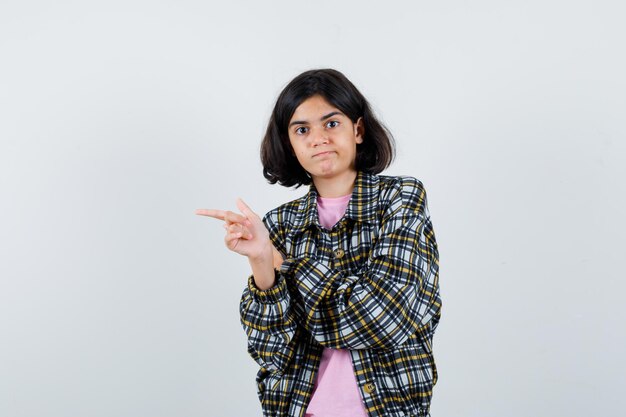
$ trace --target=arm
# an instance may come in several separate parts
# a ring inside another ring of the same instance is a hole
[[[436,315],[441,305],[438,288],[438,250],[427,207],[426,194],[421,182],[411,178],[404,178],[397,188],[386,211],[382,216],[380,235],[364,268],[356,274],[351,275],[333,268],[312,256],[301,259],[287,259],[280,270],[293,277],[294,290],[302,299],[304,309],[299,321],[323,346],[333,348],[364,349],[368,348],[383,349],[392,348],[402,344],[421,327],[428,325],[431,318]]]
[[[247,257],[253,272],[250,276],[240,301],[240,319],[248,338],[248,350],[252,357],[265,369],[271,371],[279,371],[285,368],[293,354],[295,345],[293,341],[296,337],[296,328],[290,306],[290,299],[286,289],[285,280],[276,269],[282,264],[283,257],[272,244],[272,240],[277,241],[277,229],[268,227],[265,219],[261,220],[242,200],[238,198],[237,205],[244,215],[228,211],[213,209],[197,209],[196,214],[224,220],[227,233],[225,237],[226,246],[231,250]],[[285,246],[279,246],[283,253]]]
[[[295,318],[291,309],[290,297],[286,287],[285,277],[276,271],[276,277],[277,285],[265,291],[260,290],[254,285],[253,276],[249,277],[247,286],[244,290],[240,304],[240,314],[241,322],[248,338],[248,351],[252,358],[261,366],[271,371],[283,372],[294,354],[297,329]]]
[[[271,371],[283,371],[290,361],[295,351],[295,341],[298,329],[291,307],[291,298],[286,285],[285,276],[276,270],[281,266],[283,259],[281,254],[272,245],[273,253],[273,267],[250,262],[253,272],[249,277],[240,302],[240,316],[241,322],[248,339],[248,351],[251,357],[262,367]],[[275,285],[262,289],[258,287],[255,277],[262,273],[267,275],[266,268],[270,271]],[[272,240],[276,241],[277,230],[268,226],[264,217],[264,222],[269,229]]]

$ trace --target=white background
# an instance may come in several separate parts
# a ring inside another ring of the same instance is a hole
[[[258,148],[277,95],[290,79],[309,68],[332,67],[344,72],[364,94],[398,141],[398,158],[384,174],[415,176],[424,182],[439,248],[443,316],[433,345],[440,375],[431,409],[433,417],[622,416],[624,412],[625,291],[623,266],[626,162],[626,7],[619,1],[460,1],[432,2],[300,1],[1,1],[0,12],[0,415],[4,417],[92,416],[129,417],[261,416],[255,385],[256,364],[248,355],[238,313],[239,298],[250,270],[246,259],[225,249],[220,221],[194,215],[195,208],[236,209],[235,198],[242,197],[259,215],[307,192],[268,185],[263,177]]]

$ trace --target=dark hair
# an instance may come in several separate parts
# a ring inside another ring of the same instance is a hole
[[[376,174],[380,173],[390,165],[395,156],[395,143],[391,133],[374,115],[367,100],[341,72],[333,69],[314,69],[303,72],[291,81],[280,93],[270,118],[260,151],[264,177],[272,184],[278,182],[285,187],[311,185],[312,179],[300,164],[295,155],[288,136],[288,124],[298,106],[307,99],[315,95],[319,95],[343,112],[354,124],[362,116],[364,124],[363,142],[357,145],[357,150],[354,169]]]

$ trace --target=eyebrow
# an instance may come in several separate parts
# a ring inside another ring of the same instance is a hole
[[[320,118],[320,121],[322,121],[335,115],[340,114],[340,115],[343,114],[339,111],[334,111],[325,115]],[[306,124],[309,122],[305,121],[298,121],[298,120],[290,123],[288,127],[290,127],[293,125],[302,124]]]

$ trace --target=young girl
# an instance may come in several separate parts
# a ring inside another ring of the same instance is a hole
[[[261,158],[266,180],[289,187],[309,185],[308,194],[270,210],[262,219],[239,199],[237,205],[242,214],[220,210],[198,210],[197,214],[206,215],[225,221],[227,248],[247,257],[252,270],[240,302],[241,323],[248,337],[248,352],[261,367],[256,378],[264,417],[391,417],[428,416],[432,390],[438,378],[432,351],[432,339],[440,318],[441,303],[438,280],[438,252],[423,184],[414,177],[377,175],[390,165],[394,155],[393,138],[373,114],[367,101],[351,82],[337,70],[319,69],[304,72],[290,82],[277,99],[261,148]]]

